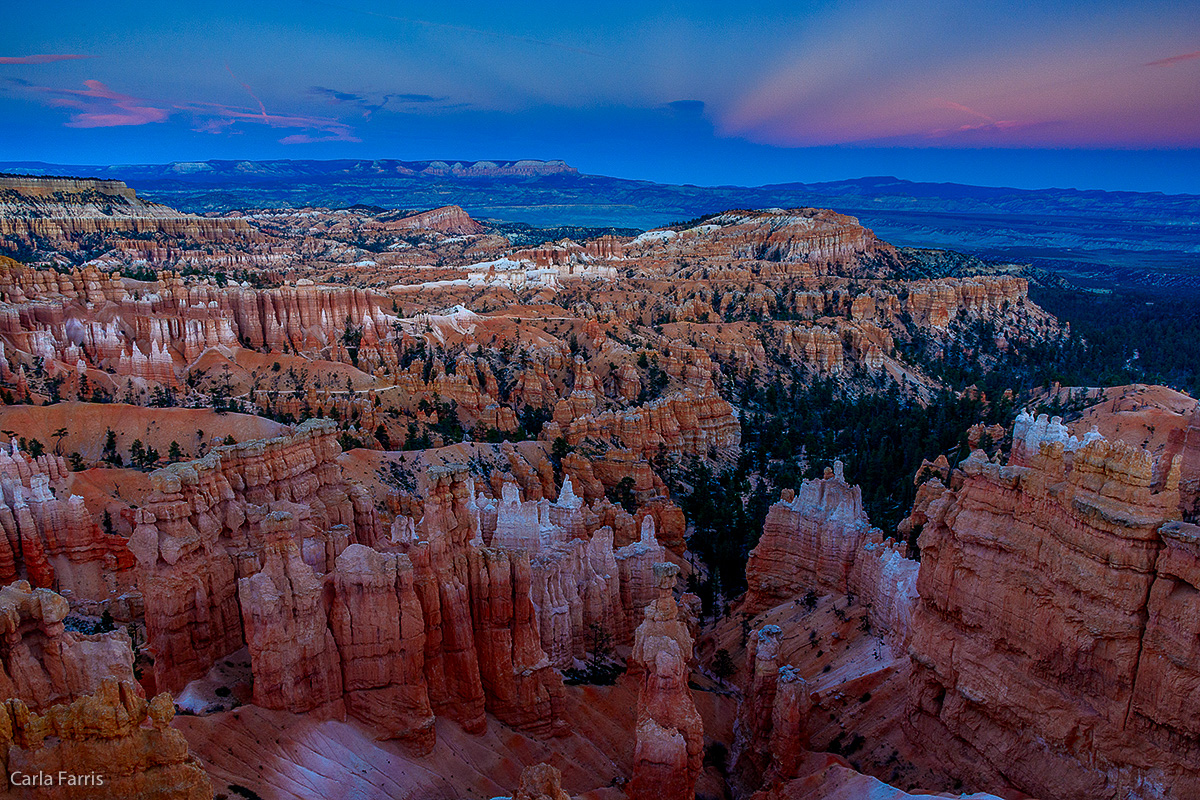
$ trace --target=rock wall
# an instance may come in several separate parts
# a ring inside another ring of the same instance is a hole
[[[794,495],[786,489],[781,500],[772,506],[765,520],[763,534],[750,556],[746,568],[748,591],[742,609],[745,613],[756,614],[809,590],[854,594],[859,602],[869,606],[870,622],[901,644],[907,639],[912,611],[917,600],[916,583],[918,563],[905,557],[900,546],[884,539],[881,532],[871,526],[862,506],[861,488],[845,483],[841,461],[820,480],[805,481]]]
[[[542,650],[538,622],[531,596],[532,572],[527,551],[474,547],[469,554],[470,595],[472,619],[487,710],[514,727],[544,736],[566,734],[569,729],[563,714],[565,710],[562,679]]]
[[[1200,521],[1200,408],[1192,414],[1185,427],[1170,432],[1166,452],[1167,456],[1180,455],[1180,508],[1184,518],[1194,522]]]
[[[166,206],[141,200],[125,183],[113,180],[47,178],[27,176],[0,176],[0,244],[31,243],[39,239],[48,240],[55,249],[73,250],[75,240],[88,234],[123,232],[158,232],[174,237],[184,237],[203,240],[217,240],[247,233],[250,229],[243,218],[207,218],[179,212]]]
[[[329,620],[341,659],[342,680],[347,710],[423,755],[434,746],[434,721],[424,669],[426,633],[411,560],[403,554],[382,553],[354,543],[338,556],[333,576],[334,598]]]
[[[170,695],[164,692],[148,702],[134,683],[106,678],[93,694],[53,707],[41,716],[32,713],[21,700],[11,699],[0,709],[0,754],[5,770],[0,776],[0,791],[20,790],[19,796],[44,800],[213,800],[213,789],[200,763],[190,754],[184,736],[169,726],[176,712]],[[40,775],[50,776],[52,783],[38,786],[24,782]],[[59,783],[59,775],[77,776],[76,783]]]
[[[150,474],[154,493],[138,514],[129,546],[137,558],[138,585],[144,596],[148,645],[155,659],[154,672],[158,687],[178,691],[190,680],[202,676],[215,661],[245,645],[238,599],[238,580],[258,573],[275,512],[290,515],[290,534],[303,563],[322,572],[330,572],[338,555],[349,543],[376,539],[375,510],[364,490],[345,481],[335,460],[339,453],[334,422],[313,420],[300,425],[292,435],[218,448],[200,460],[175,464]]]
[[[264,527],[268,537],[261,571],[238,580],[238,593],[245,638],[248,645],[254,679],[254,701],[256,705],[301,713],[326,708],[341,701],[343,692],[341,657],[326,618],[322,582],[311,566],[305,563],[295,540],[295,520],[289,512],[275,511],[268,514]]]
[[[131,588],[134,559],[122,537],[105,534],[89,514],[82,497],[73,495],[64,487],[70,472],[61,456],[44,455],[34,459],[20,452],[15,441],[9,452],[0,452],[0,581],[7,583],[22,577],[37,587],[53,588],[66,594],[73,600],[109,605]],[[127,607],[121,617],[129,617]]]
[[[874,258],[893,263],[896,257],[895,250],[861,226],[856,218],[825,210],[802,208],[728,212],[714,216],[700,225],[682,230],[651,231],[626,244],[623,252],[628,256],[649,255],[674,259],[706,259],[721,262],[756,260],[775,262],[798,262],[818,266],[836,265],[840,271],[852,274],[874,274],[869,264]]]
[[[1200,794],[1200,736],[1193,705],[1200,626],[1197,615],[1197,528],[1177,521],[1179,461],[1157,462],[1144,450],[1096,438],[1071,450],[1058,436],[1039,442],[1036,453],[1014,447],[1013,463],[1001,467],[976,450],[962,465],[962,485],[929,502],[920,539],[919,604],[912,623],[913,680],[907,724],[910,734],[920,745],[943,753],[950,772],[981,788],[1059,798],[1184,798]]]
[[[720,397],[709,380],[700,390],[687,389],[679,393],[628,410],[595,412],[594,406],[580,407],[578,397],[562,399],[555,409],[555,421],[544,426],[541,438],[550,441],[561,436],[573,445],[589,439],[614,442],[646,458],[654,456],[660,448],[703,456],[714,450],[734,449],[740,445],[740,426],[729,403]]]

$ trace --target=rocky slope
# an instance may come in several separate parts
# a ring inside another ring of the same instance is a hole
[[[748,591],[741,611],[756,615],[786,599],[798,597],[810,590],[821,593],[831,591],[856,597],[870,609],[869,621],[902,646],[910,634],[911,617],[917,601],[917,562],[905,557],[904,546],[885,539],[881,531],[871,527],[862,507],[861,488],[846,484],[841,462],[837,462],[823,479],[804,482],[796,493],[785,490],[785,496],[770,508],[759,543],[750,554],[746,569]]]
[[[813,209],[731,211],[641,235],[530,243],[505,227],[477,224],[458,205],[411,213],[359,206],[340,210],[305,207],[195,218],[240,232],[202,245],[203,232],[62,232],[87,246],[55,269],[0,262],[0,396],[9,444],[0,456],[0,569],[10,621],[1,653],[8,696],[63,720],[65,703],[99,703],[130,725],[58,739],[63,759],[96,736],[141,753],[122,773],[135,782],[161,764],[183,792],[201,791],[172,731],[182,731],[219,784],[286,798],[347,791],[363,797],[585,794],[585,798],[903,796],[903,791],[977,789],[1069,797],[1190,781],[1194,531],[1185,523],[1195,447],[1185,413],[1156,435],[1159,462],[1048,418],[1020,417],[1009,465],[933,460],[905,532],[923,527],[921,565],[873,526],[841,465],[780,495],[748,560],[746,598],[728,610],[682,509],[735,465],[755,467],[726,500],[767,509],[763,481],[781,467],[810,470],[811,452],[767,456],[763,420],[775,400],[821,384],[921,407],[941,394],[955,370],[1017,363],[1064,337],[1018,277],[987,274],[918,280],[902,256],[851,217]],[[137,689],[175,692],[186,715],[170,722],[164,699],[143,714]],[[499,170],[515,180],[534,165],[440,165],[432,171]],[[967,442],[993,449],[1006,431],[978,425]],[[128,634],[81,634],[65,628],[81,628],[120,621]],[[995,673],[1026,695],[979,690]],[[1048,720],[1020,717],[1038,703],[1055,711]],[[982,409],[1009,401],[966,390]],[[96,683],[108,672],[130,689]]]

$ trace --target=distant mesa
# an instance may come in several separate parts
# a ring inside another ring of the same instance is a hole
[[[363,160],[272,160],[268,161],[226,160],[184,161],[153,165],[63,166],[32,163],[5,166],[24,173],[37,174],[66,171],[103,177],[119,177],[124,180],[184,179],[200,181],[352,178],[358,176],[382,177],[386,176],[444,178],[521,178],[557,175],[578,175],[580,171],[561,160],[434,160],[410,161],[393,159]]]

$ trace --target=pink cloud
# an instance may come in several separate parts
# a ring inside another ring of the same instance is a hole
[[[76,54],[35,54],[37,55],[6,57],[0,57],[0,64],[42,64],[60,61],[86,59],[93,58],[96,56]]]
[[[145,100],[116,92],[98,80],[86,80],[84,84],[85,90],[56,89],[48,87],[34,86],[30,90],[51,96],[46,102],[49,106],[75,109],[78,113],[73,114],[65,127],[82,128],[133,126],[164,121],[169,115],[168,111],[147,105]]]
[[[1146,66],[1167,66],[1182,62],[1198,59],[1200,59],[1200,50],[1192,52],[1173,56],[1147,63]]]

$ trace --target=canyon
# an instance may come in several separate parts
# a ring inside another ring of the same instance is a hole
[[[662,798],[1182,798],[1200,794],[1198,613],[1200,413],[1187,395],[1152,386],[997,391],[983,380],[1070,342],[1071,332],[1030,300],[1028,279],[1005,271],[933,276],[852,217],[819,208],[732,210],[632,235],[610,231],[573,240],[475,219],[456,203],[429,208],[272,208],[186,214],[144,200],[118,181],[4,176],[0,188],[0,314],[0,625],[0,752],[11,797],[494,797],[599,800]],[[824,449],[807,407],[825,392],[851,410],[854,398],[892,397],[897,415],[967,409],[946,450],[923,452],[898,524],[884,523],[869,442]],[[568,174],[565,165],[528,162],[377,162],[375,173],[494,178]],[[16,781],[66,767],[112,779],[65,796]],[[795,453],[777,452],[787,414],[815,428]],[[742,529],[740,542],[712,538],[704,503]]]

